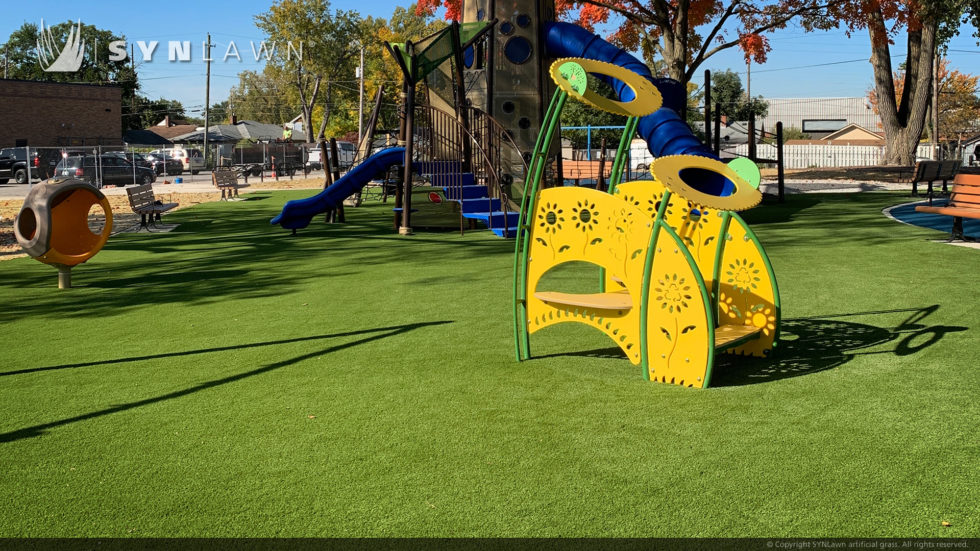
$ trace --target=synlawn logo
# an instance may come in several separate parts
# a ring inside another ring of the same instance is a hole
[[[76,27],[72,28],[64,45],[59,46],[56,42],[50,28],[45,26],[42,18],[39,38],[37,42],[36,50],[39,62],[43,70],[47,72],[75,72],[80,68],[85,52],[85,43],[81,38],[81,24],[79,19]]]
[[[36,49],[39,64],[45,72],[75,72],[79,70],[86,52],[86,43],[81,37],[82,29],[80,19],[75,27],[71,27],[67,39],[63,45],[59,45],[50,27],[45,27],[43,18]],[[167,59],[171,62],[192,62],[191,41],[167,41]],[[281,44],[249,41],[252,55],[257,63],[260,59],[272,60]],[[115,40],[109,42],[107,60],[115,62],[127,60],[129,56],[127,40]],[[290,61],[293,57],[302,62],[304,41],[298,41],[298,47],[292,42],[285,42],[284,53],[281,48],[278,55]],[[160,43],[156,40],[147,42],[141,40],[134,43],[141,53],[143,62],[152,62],[154,54]],[[228,43],[221,61],[226,62],[230,59],[242,62],[242,56],[236,43],[232,40]],[[212,61],[207,42],[202,41],[201,50],[201,61],[206,62]],[[99,61],[99,44],[96,38],[91,49],[96,65]]]

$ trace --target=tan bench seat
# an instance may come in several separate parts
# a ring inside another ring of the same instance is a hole
[[[626,289],[618,291],[601,293],[581,294],[545,291],[534,293],[534,297],[549,304],[557,304],[565,306],[580,307],[596,310],[617,311],[624,313],[632,309],[632,298]],[[715,341],[715,349],[719,351],[739,346],[759,337],[762,332],[761,328],[750,325],[721,325],[715,329],[714,335]]]
[[[953,224],[950,240],[972,240],[963,235],[963,218],[980,219],[980,174],[960,174],[956,176],[950,192],[950,200],[946,206],[916,206],[915,211],[952,216]]]
[[[581,294],[545,291],[534,293],[535,298],[547,303],[558,304],[604,310],[619,310],[626,311],[632,309],[632,299],[626,289],[619,291],[603,293]]]

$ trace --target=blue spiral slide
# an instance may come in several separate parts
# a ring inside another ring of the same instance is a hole
[[[544,25],[545,41],[548,55],[553,58],[578,57],[611,63],[626,68],[650,81],[658,88],[663,98],[663,106],[654,113],[640,118],[636,131],[647,143],[649,151],[656,157],[671,155],[696,155],[719,160],[712,150],[698,139],[678,113],[686,101],[686,90],[680,82],[672,79],[654,79],[646,65],[627,52],[609,43],[600,37],[574,24],[559,22]],[[720,196],[729,195],[734,189],[731,183],[719,175],[701,173],[702,183],[697,187]],[[626,84],[614,79],[599,76],[614,89],[620,101],[627,102],[634,98],[634,93]]]
[[[299,229],[307,227],[314,216],[338,207],[343,200],[361,189],[378,174],[386,170],[392,165],[400,164],[404,161],[405,147],[392,147],[380,151],[369,157],[362,163],[354,167],[345,175],[316,195],[308,198],[288,201],[280,214],[271,220],[271,224],[279,224],[286,229]]]

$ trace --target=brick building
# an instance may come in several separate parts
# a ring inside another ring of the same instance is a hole
[[[121,106],[121,87],[111,86],[0,79],[0,147],[21,146],[39,146],[120,144],[122,135]]]

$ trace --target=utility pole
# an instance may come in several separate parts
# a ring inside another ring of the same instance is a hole
[[[943,160],[941,148],[939,125],[939,79],[940,81],[939,69],[940,65],[938,51],[934,56],[933,73],[934,71],[933,80],[932,107],[933,119],[933,138],[935,142],[935,147],[934,160]]]
[[[6,43],[4,46],[4,79],[8,79],[8,67],[9,63],[8,50],[8,46]]]
[[[360,48],[360,61],[358,69],[359,85],[359,96],[358,139],[359,145],[364,136],[363,125],[364,95],[364,59],[365,51],[363,43]]]
[[[136,115],[136,105],[135,103],[136,91],[134,87],[132,98],[131,96],[131,109],[129,125],[131,126],[134,124],[133,119]],[[132,76],[134,82],[137,80],[135,66],[134,50],[134,46],[130,44],[130,56]]]
[[[209,165],[208,134],[209,132],[209,116],[210,102],[209,98],[210,88],[211,46],[212,48],[210,33],[207,33],[207,42],[205,52],[205,60],[207,64],[206,77],[205,117],[203,144],[204,145],[205,167],[206,169]]]
[[[747,60],[747,77],[746,90],[747,102],[750,108],[750,114],[754,120],[754,113],[751,109],[751,72],[751,60]]]

